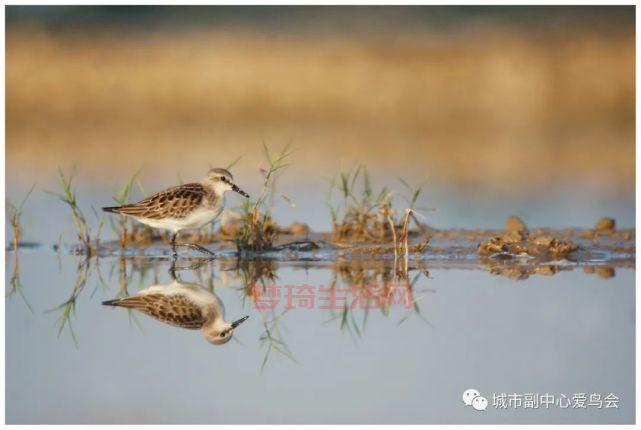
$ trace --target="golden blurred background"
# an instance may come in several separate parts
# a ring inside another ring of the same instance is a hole
[[[93,180],[115,182],[142,168],[146,179],[167,181],[178,173],[189,180],[201,178],[208,165],[225,165],[243,155],[234,172],[237,177],[256,169],[262,156],[260,148],[263,141],[276,148],[290,142],[296,148],[288,176],[298,184],[315,183],[355,164],[367,164],[373,175],[423,177],[462,192],[535,193],[557,186],[583,187],[602,193],[634,197],[635,93],[635,36],[633,7],[156,7],[7,7],[6,68],[6,157],[8,181],[27,181],[35,175],[55,176],[57,167],[77,163]]]

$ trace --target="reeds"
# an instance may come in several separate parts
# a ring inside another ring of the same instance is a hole
[[[24,205],[31,194],[35,187],[35,183],[30,189],[18,206],[12,204],[8,199],[6,202],[6,215],[13,230],[12,247],[13,251],[17,251],[20,241],[22,233],[21,220],[21,216],[23,212]]]
[[[409,194],[401,193],[401,198],[407,203],[407,207],[404,212],[404,215],[402,219],[400,237],[399,241],[403,246],[405,261],[407,261],[409,249],[410,220],[413,220],[416,227],[423,234],[423,241],[415,247],[416,252],[422,253],[428,245],[431,238],[430,237],[422,223],[417,218],[418,212],[414,209],[422,190],[424,183],[417,186],[413,187],[406,181],[402,178],[398,178],[401,183]],[[397,244],[395,242],[395,254]]]
[[[407,202],[407,206],[401,213],[393,207],[393,201],[394,193],[387,187],[382,187],[376,194],[373,190],[367,169],[360,166],[355,169],[345,172],[341,172],[337,178],[332,179],[326,200],[326,204],[329,208],[333,227],[332,238],[334,242],[351,242],[392,243],[392,251],[396,260],[400,251],[407,257],[409,253],[410,224],[411,220],[424,235],[423,242],[413,247],[416,252],[423,252],[429,241],[429,236],[423,225],[417,218],[417,213],[415,206],[422,191],[423,184],[413,187],[400,177],[399,181],[407,190],[399,195]],[[343,205],[336,206],[332,204],[332,190],[338,190]],[[359,176],[361,180],[361,188],[357,187]],[[385,252],[385,248],[375,248]]]
[[[331,181],[326,203],[329,208],[333,226],[333,232],[332,237],[334,241],[371,241],[378,242],[392,237],[386,220],[378,216],[377,209],[390,204],[392,195],[386,186],[374,194],[367,169],[362,166],[356,168],[339,174],[337,181],[335,177]],[[338,190],[342,203],[342,207],[334,207],[331,202],[333,190]],[[361,189],[357,190],[357,180],[361,178]]]
[[[274,196],[278,195],[291,202],[285,195],[276,191],[275,186],[275,180],[278,172],[288,166],[284,160],[292,153],[287,144],[277,155],[272,155],[267,146],[263,142],[263,152],[268,165],[267,169],[260,169],[263,176],[263,186],[258,198],[254,201],[247,198],[240,207],[239,225],[234,235],[233,240],[239,252],[246,251],[256,252],[271,249],[278,234],[278,230],[270,214]]]
[[[47,193],[57,197],[70,208],[73,222],[76,230],[76,234],[81,248],[76,250],[90,258],[96,252],[99,246],[99,239],[101,230],[103,225],[103,221],[94,210],[94,213],[98,219],[99,223],[94,238],[94,244],[92,244],[92,231],[83,212],[79,207],[76,196],[76,192],[73,186],[73,179],[75,172],[75,168],[70,172],[69,177],[65,175],[61,168],[59,171],[59,181],[61,192],[46,191]]]

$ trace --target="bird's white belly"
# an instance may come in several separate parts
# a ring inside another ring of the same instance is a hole
[[[191,229],[199,229],[212,221],[220,215],[222,209],[222,205],[220,205],[216,208],[206,208],[198,209],[187,216],[183,218],[148,219],[139,219],[137,220],[152,227],[170,230],[174,232]]]

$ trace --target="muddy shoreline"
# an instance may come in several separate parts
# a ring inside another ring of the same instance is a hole
[[[517,279],[524,279],[533,274],[552,275],[567,270],[581,268],[587,273],[595,273],[604,278],[614,276],[615,268],[635,268],[635,229],[623,229],[600,234],[591,229],[579,229],[532,228],[527,234],[530,240],[551,244],[560,243],[573,245],[567,253],[541,252],[535,253],[526,251],[540,251],[540,245],[536,248],[527,248],[525,240],[502,243],[515,235],[508,230],[474,229],[454,229],[442,230],[427,227],[429,242],[422,252],[413,252],[414,247],[424,242],[424,232],[411,231],[407,255],[401,249],[395,254],[391,243],[352,242],[332,242],[332,233],[280,234],[271,249],[257,252],[244,251],[238,252],[233,241],[212,237],[205,246],[215,253],[217,260],[231,262],[271,262],[297,266],[334,267],[340,269],[341,265],[352,269],[357,266],[366,269],[379,266],[385,270],[401,271],[424,270],[428,268],[449,268],[483,270]],[[170,246],[159,237],[150,242],[136,246],[121,247],[119,240],[98,243],[97,257],[102,258],[118,258],[142,260],[172,260]],[[193,250],[180,249],[177,262],[196,263],[213,260]],[[487,244],[493,241],[505,247],[493,253],[487,253]],[[68,250],[73,254],[82,255],[82,247],[73,246]],[[197,236],[185,236],[182,241],[197,243]]]

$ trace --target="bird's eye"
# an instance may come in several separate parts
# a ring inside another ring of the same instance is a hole
[[[226,332],[222,332],[221,335],[221,337],[225,337],[226,336]]]

